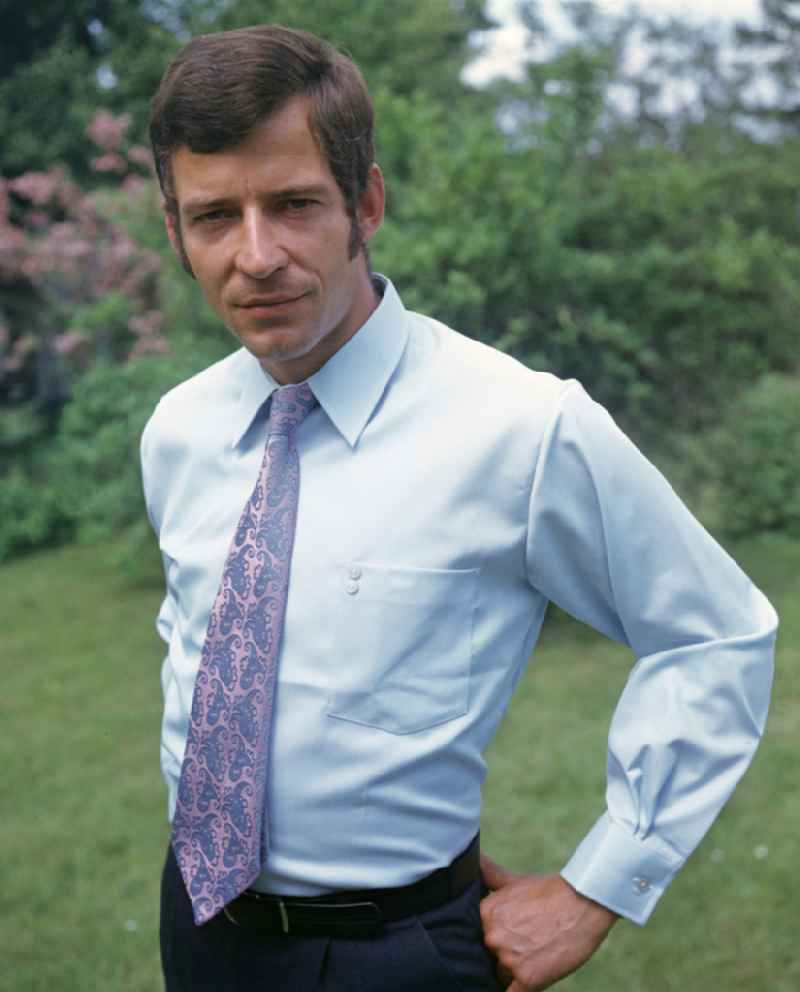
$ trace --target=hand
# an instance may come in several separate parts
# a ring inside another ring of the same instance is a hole
[[[538,992],[549,987],[578,968],[590,957],[605,938],[618,917],[614,912],[580,894],[559,875],[519,875],[506,871],[482,853],[481,870],[485,882],[491,892],[480,902],[485,944],[498,960],[497,975],[509,992]]]

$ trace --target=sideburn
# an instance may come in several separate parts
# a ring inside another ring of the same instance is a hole
[[[197,279],[192,269],[184,244],[180,220],[176,211],[170,211],[170,215],[172,219],[172,224],[177,244],[178,254],[179,260],[183,268],[192,279]]]

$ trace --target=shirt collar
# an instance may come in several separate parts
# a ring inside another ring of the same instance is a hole
[[[383,297],[377,308],[362,326],[308,381],[320,405],[334,425],[350,446],[354,447],[373,413],[404,350],[408,337],[406,311],[391,281],[377,274],[372,278],[383,287]],[[231,429],[231,445],[236,447],[249,429],[257,413],[279,385],[262,367],[255,357],[243,349],[238,374],[241,388]]]

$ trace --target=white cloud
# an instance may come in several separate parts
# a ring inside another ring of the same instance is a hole
[[[488,34],[486,53],[470,65],[464,77],[471,83],[480,84],[497,75],[515,75],[528,50],[529,37],[516,15],[516,0],[490,0],[489,13],[502,26]],[[649,14],[673,15],[693,22],[714,21],[729,24],[743,20],[752,22],[758,20],[760,8],[759,0],[642,0],[639,6]],[[565,29],[565,24],[559,13],[558,0],[542,0],[541,9],[545,22],[558,33]],[[599,7],[611,13],[621,13],[631,5],[630,0],[599,0]]]

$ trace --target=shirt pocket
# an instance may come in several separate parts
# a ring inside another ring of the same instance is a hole
[[[412,734],[463,716],[468,711],[474,613],[476,608],[478,569],[460,570],[421,569],[352,561],[337,568],[337,592],[340,611],[337,626],[337,654],[341,651],[326,709],[326,716],[372,727],[394,734]]]

